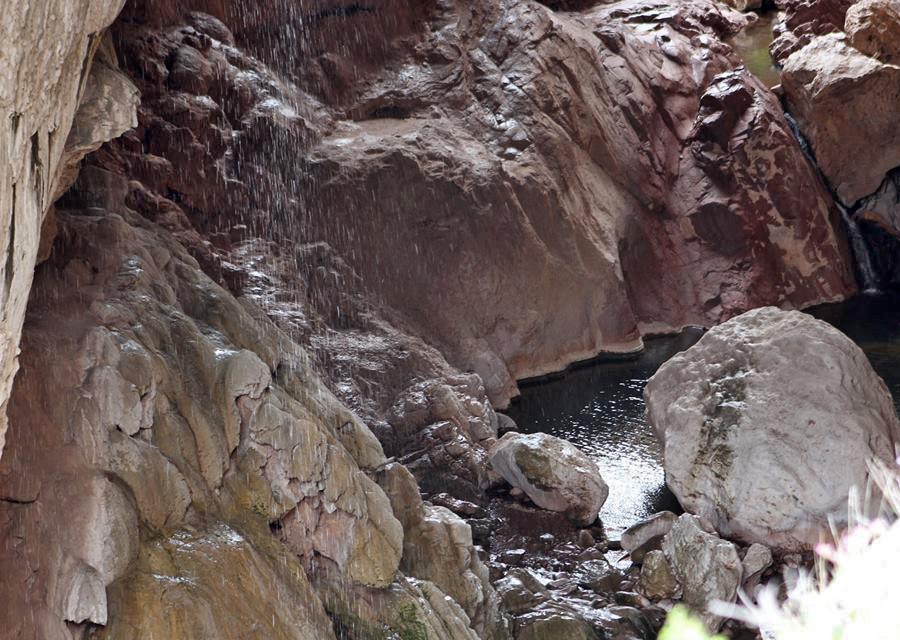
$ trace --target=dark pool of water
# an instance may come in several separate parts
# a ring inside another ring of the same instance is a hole
[[[681,335],[647,340],[645,351],[637,358],[595,361],[572,369],[562,376],[547,380],[527,382],[521,385],[521,396],[514,401],[508,412],[523,433],[544,432],[571,441],[598,463],[602,474],[610,488],[609,497],[600,514],[607,531],[619,532],[647,515],[663,509],[678,509],[677,502],[665,486],[660,447],[644,416],[643,389],[647,381],[666,360],[695,343],[701,335],[700,330],[688,330]]]
[[[573,368],[561,377],[522,383],[521,394],[508,411],[522,432],[544,432],[569,440],[596,461],[610,489],[609,498],[600,513],[607,531],[617,533],[646,516],[662,509],[679,510],[677,503],[665,486],[660,447],[644,416],[645,408],[642,393],[646,382],[666,360],[695,343],[701,335],[700,330],[688,330],[683,335],[648,340],[645,352],[633,359],[600,360]],[[900,410],[900,292],[860,296],[848,302],[814,308],[808,311],[842,330],[863,348],[876,370],[885,380]]]
[[[748,70],[755,75],[770,88],[780,83],[780,71],[769,54],[769,47],[774,38],[773,29],[778,19],[778,12],[773,10],[759,13],[759,18],[757,22],[734,36],[728,42],[735,50],[744,62]]]

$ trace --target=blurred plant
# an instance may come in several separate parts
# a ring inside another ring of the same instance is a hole
[[[861,499],[851,493],[849,524],[844,531],[832,530],[833,542],[817,545],[814,571],[801,573],[784,600],[779,599],[778,588],[771,586],[758,590],[755,603],[742,593],[740,605],[717,603],[711,607],[715,613],[739,619],[759,628],[765,640],[897,640],[900,636],[900,588],[897,577],[900,571],[900,474],[883,463],[874,462],[869,465],[873,483]],[[660,640],[718,640],[722,636],[709,636],[698,621],[677,606],[670,614]]]
[[[665,625],[658,636],[658,640],[726,640],[725,636],[719,635],[709,635],[702,621],[692,615],[687,607],[683,605],[678,605],[668,614]]]

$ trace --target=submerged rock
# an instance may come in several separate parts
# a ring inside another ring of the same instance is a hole
[[[765,308],[745,313],[709,331],[696,345],[665,363],[645,388],[648,418],[663,446],[666,482],[686,510],[708,519],[722,535],[749,543],[759,542],[785,552],[811,548],[828,529],[831,518],[839,525],[846,522],[848,493],[854,489],[865,489],[868,478],[867,462],[873,457],[892,462],[900,434],[900,426],[889,391],[859,347],[835,328],[804,313]]]
[[[683,601],[698,611],[709,628],[717,629],[723,619],[707,611],[709,604],[714,601],[732,602],[736,599],[737,590],[741,583],[742,565],[735,545],[718,537],[701,518],[685,513],[679,518],[663,541],[662,550],[673,575],[683,592]]]
[[[491,466],[513,486],[522,489],[535,504],[545,509],[565,513],[575,524],[586,526],[594,523],[608,495],[609,490],[594,462],[569,442],[546,434],[523,434],[511,432],[503,436],[491,451]]]

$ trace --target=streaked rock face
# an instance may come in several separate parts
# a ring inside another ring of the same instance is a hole
[[[5,43],[0,68],[0,201],[0,375],[0,451],[2,455],[7,424],[6,409],[17,366],[16,357],[43,224],[50,206],[66,187],[67,169],[87,152],[134,125],[135,105],[134,85],[111,69],[92,71],[92,62],[102,34],[120,12],[125,0],[49,0],[38,4],[16,3],[6,7],[0,16],[0,38]],[[77,144],[71,146],[68,140],[80,103],[85,107],[79,124],[75,126]],[[105,109],[95,108],[102,95]]]
[[[666,481],[685,509],[709,520],[720,534],[749,543],[758,542],[785,552],[812,548],[828,530],[830,517],[839,525],[846,522],[849,491],[865,489],[868,477],[867,462],[873,457],[891,462],[900,439],[900,427],[891,396],[859,347],[836,329],[803,313],[764,308],[737,317],[711,330],[693,347],[665,363],[645,389],[649,419],[664,447]]]
[[[747,74],[732,70],[740,64],[720,38],[736,31],[747,19],[720,4],[629,1],[601,5],[572,15],[521,2],[437,8],[411,51],[398,53],[392,64],[359,80],[356,96],[323,99],[340,107],[334,125],[314,144],[299,173],[310,176],[302,225],[327,238],[382,301],[406,314],[457,366],[479,372],[495,404],[502,405],[515,393],[515,379],[545,373],[600,350],[621,351],[639,347],[641,334],[715,323],[761,303],[794,306],[839,299],[855,289],[843,246],[834,230],[830,200],[793,141],[776,99]]]

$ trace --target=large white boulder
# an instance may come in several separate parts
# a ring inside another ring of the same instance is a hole
[[[594,522],[608,495],[608,486],[604,481],[596,464],[569,442],[543,433],[525,434],[510,432],[503,436],[491,450],[491,465],[507,482],[525,492],[532,501],[541,508],[564,513],[576,524],[586,526]]]
[[[707,518],[722,535],[750,543],[759,542],[783,551],[804,550],[818,542],[831,517],[838,523],[846,520],[848,495],[852,487],[864,487],[868,479],[867,461],[872,458],[893,461],[900,428],[890,393],[859,347],[841,332],[807,314],[768,307],[745,313],[709,331],[696,345],[666,362],[645,388],[648,418],[663,446],[666,482],[687,511]]]

